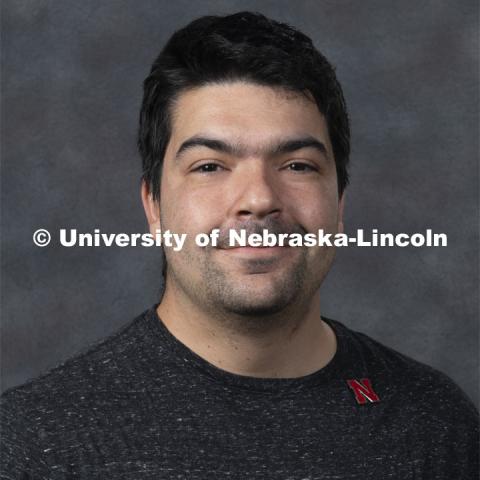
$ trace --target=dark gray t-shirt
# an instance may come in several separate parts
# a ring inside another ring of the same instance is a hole
[[[478,478],[479,420],[475,406],[449,377],[333,320],[324,319],[336,332],[338,347],[334,357],[323,369],[304,377],[292,379],[263,379],[236,375],[217,368],[194,353],[174,337],[157,317],[154,306],[114,335],[35,380],[6,392],[2,397],[2,448],[1,479],[183,479],[187,480],[234,479],[324,480],[355,479],[419,479],[472,480]]]

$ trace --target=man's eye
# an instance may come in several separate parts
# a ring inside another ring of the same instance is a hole
[[[299,172],[304,172],[314,171],[318,170],[314,167],[308,164],[301,162],[293,162],[288,165],[287,168],[294,171]]]
[[[222,168],[224,168],[215,163],[205,163],[193,169],[192,171],[196,172],[205,173],[210,173],[215,172]]]

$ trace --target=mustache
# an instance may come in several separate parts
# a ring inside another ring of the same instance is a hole
[[[219,228],[219,235],[216,248],[225,249],[233,248],[229,245],[230,233],[231,230],[236,232],[245,231],[247,237],[252,234],[262,234],[263,230],[267,230],[269,234],[273,234],[277,236],[280,234],[299,234],[303,235],[307,233],[307,230],[297,223],[293,225],[277,219],[270,218],[262,222],[250,219],[240,223],[237,223],[233,226],[223,228]]]

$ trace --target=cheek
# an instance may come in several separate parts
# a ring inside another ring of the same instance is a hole
[[[290,207],[293,215],[301,225],[303,225],[307,230],[315,233],[320,229],[331,230],[337,228],[338,208],[338,200],[335,191],[325,190],[313,189],[310,191],[306,190],[298,194],[295,199],[291,197]]]
[[[198,191],[188,190],[186,186],[176,191],[170,190],[166,196],[162,212],[163,226],[164,230],[168,228],[173,232],[195,234],[203,232],[208,233],[213,228],[218,226],[223,221],[222,212],[222,204],[219,196],[207,191]]]

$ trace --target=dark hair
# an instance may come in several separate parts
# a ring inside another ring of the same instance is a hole
[[[349,122],[341,86],[336,78],[334,69],[325,57],[314,47],[310,38],[286,24],[274,21],[259,13],[242,12],[226,16],[203,16],[174,33],[153,64],[149,75],[144,82],[144,95],[141,109],[138,136],[138,147],[143,161],[143,178],[155,199],[159,199],[161,173],[164,154],[171,135],[170,111],[173,103],[182,91],[210,83],[242,80],[266,86],[278,87],[313,96],[320,112],[325,116],[335,158],[338,181],[338,188],[340,195],[348,183],[347,165],[349,160],[350,144]]]

